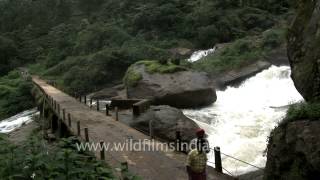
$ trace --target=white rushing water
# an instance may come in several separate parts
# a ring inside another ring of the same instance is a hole
[[[40,113],[36,110],[38,109],[30,109],[32,110],[27,110],[9,118],[2,121],[0,121],[0,133],[9,133],[15,130],[16,129],[21,127],[22,125],[30,123],[32,121],[32,117],[37,114],[39,114]]]
[[[200,109],[184,110],[185,114],[196,121],[200,126],[206,130],[211,147],[220,146],[223,153],[233,156],[260,167],[265,167],[266,159],[263,155],[267,145],[267,139],[271,131],[284,116],[287,109],[287,105],[304,100],[295,88],[293,82],[290,77],[290,68],[286,66],[277,67],[273,66],[268,69],[245,81],[238,87],[229,87],[223,91],[217,91],[217,101],[211,106]],[[223,167],[235,175],[242,174],[256,169],[222,155],[223,163]],[[209,154],[209,161],[215,162],[213,154]]]
[[[214,47],[214,48],[206,50],[203,50],[195,51],[187,61],[191,62],[195,62],[203,58],[204,57],[208,56],[210,54],[214,53],[216,51],[216,47]]]

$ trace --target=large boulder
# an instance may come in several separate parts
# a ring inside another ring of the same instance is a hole
[[[120,85],[118,85],[111,87],[105,88],[97,92],[91,93],[93,94],[88,95],[88,97],[95,99],[113,99],[111,98],[121,96],[121,92],[124,91],[125,88],[124,87],[121,83]]]
[[[309,103],[310,107],[304,106],[297,108],[293,111],[288,111],[287,119],[293,113],[296,117],[290,120],[286,119],[271,133],[268,146],[267,161],[264,178],[265,180],[278,179],[308,180],[319,179],[320,169],[320,122],[319,109],[316,105],[320,100],[320,53],[319,49],[320,45],[320,0],[312,1],[299,1],[299,5],[298,14],[288,34],[288,55],[292,70],[292,78],[298,90]]]
[[[168,105],[180,108],[188,108],[209,105],[216,101],[216,93],[211,81],[205,73],[190,71],[179,66],[168,63],[163,65],[156,61],[144,61],[132,65],[128,70],[124,81],[126,86],[128,98],[148,99],[152,100],[153,104],[160,105]]]
[[[272,132],[269,140],[268,149],[267,159],[268,159],[265,171],[265,180],[281,179],[296,180],[314,180],[319,178],[320,168],[320,133],[320,121],[310,121],[306,120],[304,121],[298,121],[289,123],[284,125],[277,128]]]
[[[292,26],[289,31],[288,36],[288,53],[289,59],[292,69],[292,78],[294,81],[296,88],[307,101],[320,101],[320,53],[319,49],[320,45],[320,28],[319,24],[320,20],[320,0],[315,0],[313,1],[300,1],[300,5],[298,10],[298,14]]]
[[[168,141],[175,141],[176,137],[176,131],[181,131],[181,137],[182,141],[189,142],[195,137],[195,130],[200,127],[192,120],[186,117],[181,110],[169,106],[163,105],[161,106],[153,106],[146,112],[140,116],[135,118],[131,123],[130,126],[145,132],[149,132],[149,124],[151,120],[151,127],[152,125],[154,135]]]

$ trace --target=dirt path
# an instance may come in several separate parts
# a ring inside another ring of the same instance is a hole
[[[56,110],[56,114],[63,120],[62,109],[65,109],[66,114],[70,113],[72,122],[70,129],[75,135],[77,131],[76,124],[78,120],[81,125],[81,138],[84,139],[84,129],[85,127],[89,129],[89,141],[91,142],[98,143],[102,141],[110,145],[106,153],[106,162],[115,167],[120,165],[121,162],[127,162],[129,166],[129,170],[147,180],[184,180],[188,179],[185,169],[185,155],[163,150],[161,151],[141,151],[128,148],[124,148],[124,150],[116,150],[114,144],[123,145],[130,141],[135,143],[140,142],[140,146],[142,146],[146,149],[153,149],[161,143],[158,142],[151,143],[147,141],[149,137],[121,123],[116,121],[111,116],[106,116],[102,113],[94,111],[85,105],[80,103],[75,99],[55,88],[49,85],[44,81],[37,77],[33,77],[33,82],[48,96],[47,101],[48,105],[52,105],[52,99],[59,105],[61,110],[60,113]],[[225,175],[219,174],[214,171],[210,171],[210,180],[222,180],[233,179]],[[100,152],[95,152],[96,156],[100,158]]]

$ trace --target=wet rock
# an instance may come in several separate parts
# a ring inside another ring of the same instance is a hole
[[[151,73],[147,71],[145,65],[141,64],[136,64],[130,67],[130,71],[132,75],[128,74],[126,75],[131,77],[135,76],[137,77],[135,82],[127,83],[126,87],[127,89],[127,94],[128,98],[139,99],[148,99],[152,100],[153,104],[158,105],[169,105],[174,107],[183,108],[197,107],[202,106],[209,105],[216,101],[216,94],[215,90],[211,81],[208,77],[206,73],[194,72],[195,71],[183,70],[174,72],[166,73]]]
[[[292,78],[294,81],[296,88],[307,101],[320,101],[320,53],[319,49],[320,43],[320,28],[319,24],[320,20],[320,0],[316,0],[314,1],[301,1],[300,6],[297,17],[294,22],[292,26],[288,32],[288,53],[289,59],[292,69]]]
[[[268,148],[267,163],[265,171],[265,175],[264,179],[297,179],[302,180],[317,179],[320,172],[320,133],[320,121],[313,121],[306,120],[302,121],[293,122],[277,127],[271,134],[269,141]]]
[[[181,131],[181,136],[183,141],[190,142],[195,136],[195,130],[199,127],[195,122],[184,115],[181,110],[168,106],[162,105],[164,106],[153,106],[145,113],[138,117],[134,119],[130,125],[131,126],[145,132],[149,132],[149,124],[152,120],[152,126],[154,135],[163,139],[170,141],[175,141],[176,137],[176,131]]]

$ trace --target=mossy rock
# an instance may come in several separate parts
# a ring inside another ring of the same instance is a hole
[[[140,61],[136,63],[129,67],[125,75],[123,80],[125,85],[131,87],[135,87],[137,84],[142,78],[142,74],[134,69],[135,66],[144,65],[146,69],[147,72],[151,74],[157,73],[164,74],[168,74],[187,70],[187,68],[177,65],[173,64],[172,62],[162,63],[160,61],[152,60],[143,60],[145,61]]]
[[[131,67],[129,67],[124,77],[123,81],[126,86],[132,87],[136,86],[138,82],[142,79],[142,77],[141,73],[137,72],[134,69],[132,65]]]
[[[170,62],[165,64],[157,61],[140,61],[131,66],[128,70],[124,78],[124,82],[128,98],[137,99],[148,99],[152,100],[153,104],[160,105],[169,105],[174,107],[183,108],[197,107],[202,106],[209,105],[216,101],[216,95],[215,90],[211,81],[207,74],[205,73],[196,72],[174,64]]]
[[[159,61],[150,60],[146,60],[144,61],[140,61],[135,64],[140,65],[145,65],[147,72],[152,74],[155,73],[165,74],[168,73],[173,73],[183,71],[189,70],[188,69],[182,66],[177,65],[171,62],[163,63],[162,63]]]

